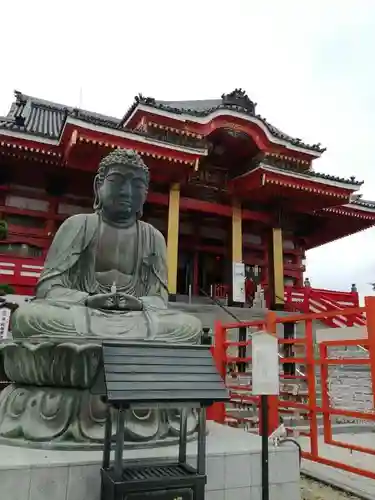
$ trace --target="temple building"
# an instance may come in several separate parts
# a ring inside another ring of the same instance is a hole
[[[282,309],[285,298],[285,287],[302,287],[306,251],[373,226],[375,222],[375,202],[364,201],[358,193],[362,183],[354,177],[348,179],[315,172],[313,162],[325,151],[319,144],[309,145],[282,132],[258,114],[255,103],[240,88],[218,99],[193,101],[162,101],[138,95],[121,119],[58,104],[16,92],[8,114],[0,119],[0,225],[4,232],[0,241],[0,283],[11,286],[16,294],[32,295],[52,238],[65,218],[77,213],[91,212],[93,179],[100,159],[114,148],[132,148],[142,155],[151,172],[151,186],[143,217],[163,233],[167,241],[168,285],[171,300],[181,294],[228,296],[228,302],[239,302],[234,279],[238,268],[250,277],[255,274],[265,290],[269,306]]]

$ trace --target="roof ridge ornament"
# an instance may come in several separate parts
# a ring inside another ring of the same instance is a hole
[[[250,99],[244,89],[236,88],[231,92],[227,94],[222,94],[221,98],[224,105],[234,106],[238,106],[246,110],[251,114],[255,114],[255,109],[257,104]]]
[[[137,93],[139,94],[134,97],[136,103],[152,105],[154,105],[156,104],[156,100],[152,97],[146,97],[141,93]]]
[[[16,90],[14,90],[14,94],[17,104],[25,104],[27,100],[26,96],[20,91]]]

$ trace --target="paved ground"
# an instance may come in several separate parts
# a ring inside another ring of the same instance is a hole
[[[337,485],[346,487],[363,498],[367,498],[371,500],[375,499],[375,481],[355,474],[351,474],[340,469],[330,467],[306,460],[302,460],[302,472],[306,472],[319,479],[321,479]],[[348,464],[370,471],[375,472],[375,459],[374,455],[369,455],[358,452],[345,449],[335,446],[326,445],[322,437],[320,437],[319,444],[319,453],[322,457]],[[348,443],[354,444],[370,448],[375,450],[375,433],[363,433],[359,434],[336,434],[335,439]],[[299,441],[305,451],[309,451],[309,438],[301,437]],[[327,500],[337,498],[334,496],[327,496]],[[317,496],[317,499],[326,498]]]
[[[334,488],[322,483],[305,477],[301,477],[301,500],[363,500],[356,495],[350,494]]]

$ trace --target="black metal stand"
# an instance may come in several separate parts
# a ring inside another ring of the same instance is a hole
[[[185,408],[181,409],[178,459],[166,462],[160,461],[123,461],[124,435],[124,424],[125,410],[120,407],[117,411],[117,422],[114,463],[110,463],[111,434],[109,430],[111,421],[109,408],[105,430],[106,436],[103,455],[101,500],[121,500],[125,497],[130,500],[143,500],[150,498],[154,500],[173,500],[177,498],[184,500],[204,500],[205,495],[206,473],[205,469],[206,455],[206,411],[204,407],[198,409],[199,418],[197,452],[197,464],[195,468],[187,464],[186,459],[187,429],[187,412]]]
[[[245,342],[247,339],[247,328],[245,327],[240,327],[239,330],[239,342]],[[241,359],[246,357],[246,346],[240,346],[238,350],[238,355]],[[246,371],[246,364],[245,362],[241,362],[239,363],[238,364],[238,371],[242,373]]]
[[[268,411],[268,395],[261,395],[261,429],[262,433],[261,438],[261,466],[262,488],[262,500],[269,500],[269,458],[268,437],[269,433],[268,418],[269,418]]]
[[[229,401],[229,394],[217,370],[208,347],[192,345],[176,345],[164,343],[122,342],[108,340],[102,343],[103,364],[91,392],[100,396],[107,402],[108,408],[105,427],[105,437],[101,475],[101,500],[201,500],[205,499],[206,469],[206,407],[220,401],[225,402]],[[152,407],[160,409],[178,408],[180,412],[180,431],[178,456],[167,460],[124,460],[123,454],[125,439],[125,423],[128,412],[133,409]],[[188,413],[194,407],[198,413],[197,463],[194,467],[187,463],[187,423]],[[115,444],[113,441],[112,417],[116,424]],[[111,448],[114,443],[114,460],[111,461]],[[152,363],[157,355],[157,365]],[[176,376],[171,375],[171,365]],[[191,380],[200,380],[198,384]]]

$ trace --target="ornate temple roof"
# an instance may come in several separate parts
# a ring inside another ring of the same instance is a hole
[[[139,105],[166,111],[179,115],[206,116],[218,110],[223,109],[231,110],[255,117],[263,123],[273,135],[300,147],[318,152],[324,151],[319,144],[310,146],[303,143],[300,139],[296,139],[282,132],[256,113],[256,104],[240,89],[236,89],[233,93],[222,95],[221,99],[173,101],[160,101],[140,95],[136,96],[133,104],[122,119],[56,103],[37,98],[15,91],[15,99],[6,117],[0,117],[0,131],[10,134],[16,132],[57,141],[61,138],[68,117],[114,130],[123,129],[126,122]],[[321,173],[309,169],[303,171],[303,176],[346,184],[353,186],[360,186],[364,182],[356,180],[354,176],[349,179]],[[357,198],[350,203],[359,208],[375,209],[375,203]],[[298,174],[302,172],[297,168],[284,163],[281,169],[284,173],[288,171]],[[148,137],[147,132],[131,130],[132,134]],[[271,162],[270,167],[281,168]],[[269,164],[270,158],[263,162]]]
[[[195,117],[205,117],[221,109],[230,110],[255,118],[262,122],[271,134],[276,138],[284,140],[294,146],[319,153],[323,153],[326,150],[319,144],[308,145],[299,138],[295,138],[283,132],[279,129],[271,124],[261,115],[256,113],[256,108],[257,104],[252,101],[242,89],[236,89],[228,94],[223,94],[220,99],[177,101],[162,101],[149,97],[145,97],[141,94],[135,97],[134,103],[129,109],[123,118],[122,123],[126,124],[128,120],[134,112],[138,105],[142,104],[146,106],[179,115],[183,114]]]
[[[309,145],[304,143],[301,139],[291,137],[272,125],[263,117],[255,113],[256,105],[240,88],[229,94],[223,94],[221,99],[186,101],[160,101],[140,95],[136,97],[133,104],[122,119],[109,116],[44,100],[23,94],[19,91],[15,91],[16,100],[12,105],[7,116],[0,118],[0,129],[23,133],[53,139],[59,139],[67,117],[70,116],[92,124],[114,129],[122,128],[139,104],[179,115],[184,114],[197,117],[207,116],[221,109],[229,110],[253,117],[260,121],[274,137],[285,141],[295,146],[318,153],[326,151],[319,144]]]

